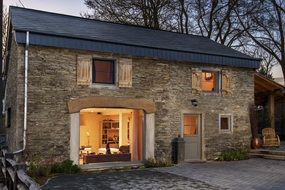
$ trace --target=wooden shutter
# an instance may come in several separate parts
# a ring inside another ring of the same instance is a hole
[[[201,91],[201,83],[202,71],[198,69],[192,69],[192,93],[197,93]]]
[[[77,84],[80,85],[90,85],[91,79],[91,69],[92,57],[90,56],[84,55],[86,56],[78,56],[77,59]]]
[[[119,60],[119,65],[118,70],[119,68],[118,77],[118,81],[119,87],[132,87],[132,59],[129,59],[123,58]]]
[[[230,76],[228,71],[222,70],[221,75],[222,75],[221,79],[222,77],[222,83],[221,81],[222,85],[222,95],[227,95],[231,93],[231,89],[230,82],[231,82],[230,80]]]

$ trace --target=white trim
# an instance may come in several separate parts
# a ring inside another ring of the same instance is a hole
[[[155,139],[155,115],[154,113],[150,113],[150,114],[145,113],[146,122],[145,123],[145,145],[142,147],[145,147],[145,159],[154,158],[155,154],[154,156],[155,149],[154,151]]]
[[[80,164],[79,160],[80,146],[80,113],[72,113],[74,114],[70,114],[70,161],[71,159],[74,163],[75,164],[79,165]]]
[[[219,114],[219,134],[228,133],[233,133],[233,114]],[[224,115],[225,118],[228,118],[229,119],[228,123],[229,121],[228,125],[229,123],[229,129],[221,129],[221,119]]]

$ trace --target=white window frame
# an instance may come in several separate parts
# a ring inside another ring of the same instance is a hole
[[[219,114],[219,133],[233,133],[233,114]],[[228,123],[229,125],[229,129],[221,129],[221,118],[227,118],[229,119]]]

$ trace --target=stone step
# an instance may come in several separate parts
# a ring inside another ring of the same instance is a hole
[[[285,151],[273,150],[267,150],[261,149],[263,150],[257,149],[255,150],[251,150],[250,153],[266,154],[274,155],[278,155],[285,156]]]
[[[91,163],[83,165],[80,166],[80,167],[83,171],[90,172],[96,171],[109,170],[123,170],[127,168],[136,169],[144,165],[143,164],[142,162],[113,162],[109,163],[103,162],[101,163]]]
[[[270,154],[254,153],[249,153],[249,156],[252,158],[261,158],[275,160],[284,160],[285,162],[285,155],[276,155]]]

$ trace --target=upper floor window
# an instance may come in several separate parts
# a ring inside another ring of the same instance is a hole
[[[115,82],[115,64],[113,60],[107,60],[93,59],[92,72],[92,83],[97,83],[110,84],[114,84]]]
[[[117,86],[120,88],[128,88],[132,87],[132,59],[128,58],[120,58],[115,60],[102,58],[94,58],[90,55],[77,55],[77,84],[87,86],[100,87],[100,86],[105,88],[107,83],[107,86],[113,88]]]
[[[202,72],[201,83],[201,90],[205,92],[219,92],[219,72],[215,71],[207,71],[203,70]]]

